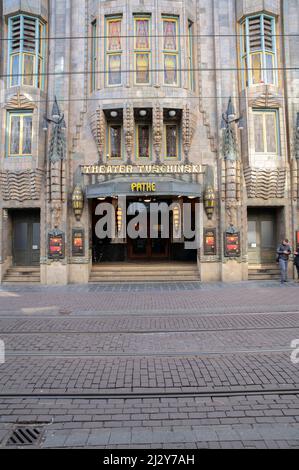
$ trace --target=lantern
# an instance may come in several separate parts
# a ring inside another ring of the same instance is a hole
[[[216,202],[215,194],[213,189],[212,186],[208,186],[206,189],[204,196],[204,205],[207,216],[209,220],[211,220],[213,216],[215,208]]]
[[[80,185],[77,185],[74,190],[73,192],[72,199],[72,206],[76,220],[80,221],[82,214],[84,206],[84,197],[82,189]]]

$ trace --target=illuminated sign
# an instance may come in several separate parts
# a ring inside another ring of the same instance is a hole
[[[231,258],[235,258],[240,257],[241,252],[240,247],[240,233],[238,232],[234,233],[230,233],[226,232],[225,235],[225,256]]]
[[[140,183],[132,183],[131,186],[131,191],[134,192],[156,192],[156,184],[151,182],[147,183],[143,182],[138,182]]]
[[[204,255],[209,256],[215,256],[217,251],[216,242],[216,229],[205,229],[204,232]]]
[[[151,165],[103,165],[95,164],[93,165],[85,165],[81,166],[82,174],[95,174],[100,175],[113,174],[117,175],[121,174],[125,175],[130,174],[142,174],[146,175],[157,174],[202,174],[203,170],[202,165],[192,164],[165,164],[157,165],[153,164]]]
[[[298,252],[299,250],[299,231],[297,231],[296,234],[296,246]]]
[[[75,257],[84,256],[84,230],[82,229],[73,229],[72,236],[72,255]]]
[[[57,230],[53,230],[55,231],[49,233],[48,238],[48,258],[54,260],[59,260],[64,259],[65,255],[65,238],[64,233]]]

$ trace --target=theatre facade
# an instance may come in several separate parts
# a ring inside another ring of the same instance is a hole
[[[152,0],[4,0],[0,9],[0,152],[0,283],[19,282],[58,284],[118,281],[233,281],[277,279],[276,246],[286,236],[294,248],[299,247],[299,0],[226,0],[157,1]],[[290,276],[295,275],[290,262]]]

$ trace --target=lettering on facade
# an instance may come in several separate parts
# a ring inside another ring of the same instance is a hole
[[[203,172],[202,165],[191,164],[187,165],[183,164],[176,164],[172,165],[85,165],[81,166],[82,174],[87,174],[109,175],[113,174],[117,175],[124,174],[122,175],[135,174],[193,174],[202,174]]]
[[[156,184],[151,182],[150,183],[140,182],[138,183],[132,183],[131,186],[131,191],[134,192],[156,192]]]

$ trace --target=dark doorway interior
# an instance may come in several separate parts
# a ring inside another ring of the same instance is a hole
[[[17,210],[12,212],[13,230],[12,246],[13,258],[13,264],[16,266],[40,266],[40,210]]]
[[[276,250],[279,239],[279,229],[278,224],[279,208],[248,208],[248,250],[249,264],[254,265],[266,265],[275,263],[276,257]]]

